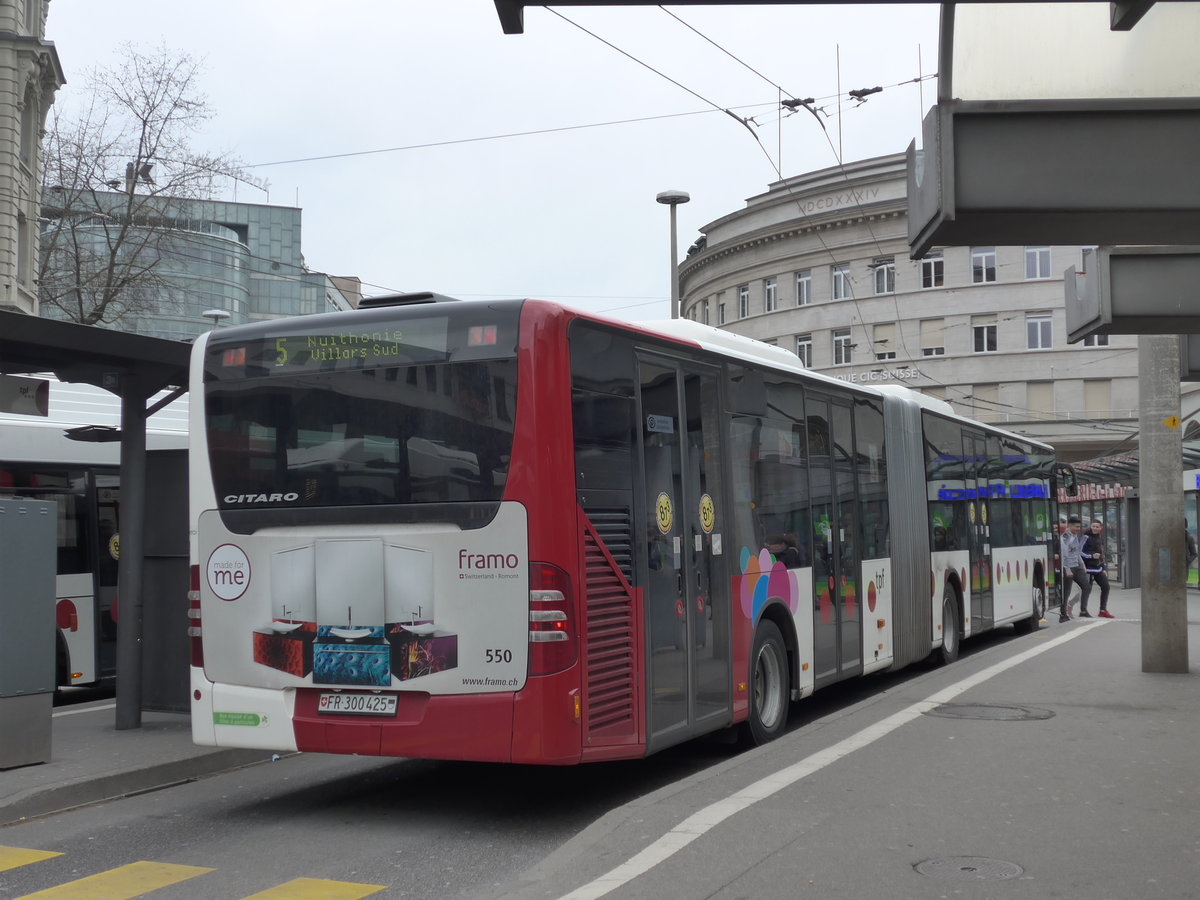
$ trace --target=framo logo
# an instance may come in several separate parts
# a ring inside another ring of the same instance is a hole
[[[473,553],[466,549],[460,549],[458,555],[459,570],[481,571],[515,569],[521,564],[517,554],[493,554]]]
[[[207,583],[214,594],[219,598],[226,601],[237,600],[245,593],[250,583],[251,571],[249,559],[242,549],[232,544],[221,544],[211,553],[206,568]]]
[[[459,580],[519,580],[521,576],[518,570],[521,565],[521,561],[517,554],[491,553],[477,553],[463,548],[458,551]]]

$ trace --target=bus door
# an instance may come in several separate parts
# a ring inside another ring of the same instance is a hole
[[[728,716],[731,707],[729,583],[724,571],[724,532],[726,517],[721,483],[722,459],[719,444],[718,370],[709,367],[639,356],[643,513],[639,529],[647,541],[644,603],[648,641],[647,690],[649,745],[672,743],[694,733],[711,729],[713,721]]]
[[[97,474],[95,481],[96,566],[95,571],[97,674],[100,678],[116,676],[117,620],[119,613],[117,574],[120,549],[119,544],[120,522],[119,518],[120,502],[119,477],[115,474]]]
[[[986,442],[982,435],[965,432],[963,436],[965,465],[964,469],[967,504],[970,558],[971,624],[969,633],[977,633],[992,626],[994,619],[992,584],[992,558],[990,538],[990,513]]]
[[[810,394],[805,401],[809,440],[810,490],[812,499],[814,588],[813,609],[814,681],[819,686],[862,671],[862,618],[860,604],[858,493],[854,467],[852,409],[848,403]]]

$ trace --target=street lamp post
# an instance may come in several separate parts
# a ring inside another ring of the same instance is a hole
[[[213,323],[213,328],[219,328],[222,321],[231,317],[231,313],[225,310],[213,308],[200,313],[203,317],[211,319]]]
[[[671,319],[679,318],[680,293],[678,271],[677,246],[677,217],[676,208],[679,204],[689,202],[690,194],[675,189],[658,193],[656,199],[659,203],[668,205],[670,209],[670,253]]]

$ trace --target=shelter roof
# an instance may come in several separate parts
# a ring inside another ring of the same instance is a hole
[[[138,375],[144,395],[149,396],[169,387],[186,388],[191,344],[108,329],[52,320],[10,311],[0,311],[0,374],[22,374],[52,372],[62,381],[88,383],[117,393],[121,376]]]
[[[1139,486],[1139,453],[1135,450],[1131,452],[1075,462],[1071,464],[1080,482],[1101,484],[1118,483],[1128,486]],[[1182,467],[1185,471],[1191,469],[1200,469],[1200,440],[1185,440],[1182,446]]]

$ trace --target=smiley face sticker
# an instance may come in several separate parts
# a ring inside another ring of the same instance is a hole
[[[659,531],[664,535],[670,533],[673,521],[673,508],[670,496],[665,492],[660,492],[657,497],[656,502],[656,518]]]
[[[699,516],[702,529],[705,534],[711,533],[715,522],[715,507],[712,499],[710,495],[706,493],[700,498],[699,507]]]

